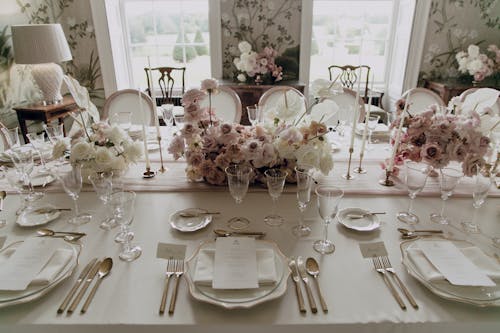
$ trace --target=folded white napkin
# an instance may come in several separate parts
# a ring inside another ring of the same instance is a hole
[[[266,285],[278,283],[278,278],[276,270],[275,257],[274,251],[271,249],[261,249],[256,249],[257,259],[257,272],[259,285]],[[212,286],[215,257],[215,249],[204,249],[199,252],[197,259],[193,277],[194,283],[205,286]]]
[[[491,279],[500,281],[500,266],[493,259],[489,257],[479,248],[471,246],[471,247],[460,248],[460,251],[480,270],[491,278]],[[416,248],[406,250],[408,257],[412,262],[419,273],[424,277],[426,281],[435,281],[444,280],[444,277],[428,259],[420,249]]]

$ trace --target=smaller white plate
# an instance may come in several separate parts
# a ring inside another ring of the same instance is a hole
[[[359,231],[371,231],[376,229],[380,227],[380,221],[376,215],[368,215],[361,218],[351,218],[346,215],[350,214],[354,214],[358,215],[366,213],[370,211],[359,208],[346,208],[341,210],[338,214],[338,221],[347,228]]]
[[[38,174],[34,176],[31,177],[31,180],[32,186],[36,187],[40,186],[44,186],[54,181],[55,179],[55,177],[53,175],[45,173],[46,174]],[[27,186],[28,185],[26,181],[25,186]]]
[[[57,210],[55,206],[48,204],[38,207],[34,207],[30,210],[24,210],[18,217],[16,221],[17,224],[22,227],[30,227],[42,225],[52,221],[56,219],[61,215],[61,211]],[[55,209],[49,213],[37,213],[36,211],[40,209]]]
[[[152,142],[148,142],[147,145],[148,152],[149,151],[155,151],[160,149],[160,145],[157,143]]]
[[[205,227],[213,220],[213,216],[209,214],[202,214],[207,212],[207,210],[198,208],[187,208],[176,212],[170,216],[170,223],[171,227],[182,232],[191,232],[196,231]],[[202,213],[198,216],[192,217],[182,217],[181,214],[184,213],[195,214]]]

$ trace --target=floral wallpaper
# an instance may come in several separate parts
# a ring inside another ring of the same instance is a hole
[[[424,48],[424,53],[420,71],[419,85],[423,84],[423,79],[452,81],[457,80],[464,82],[473,78],[469,75],[463,75],[458,72],[458,64],[455,57],[458,51],[466,51],[470,44],[477,44],[483,53],[490,44],[500,44],[500,1],[496,0],[432,0],[426,38]]]
[[[260,52],[267,46],[274,48],[278,53],[276,64],[283,67],[283,80],[290,80],[297,79],[299,71],[300,38],[301,24],[301,0],[221,0],[221,23],[223,66],[223,78],[235,80],[238,73],[232,60],[240,55],[238,44],[242,41],[246,41],[251,44],[253,50]]]
[[[7,126],[16,126],[17,120],[15,113],[12,109],[16,105],[32,102],[38,100],[39,93],[26,66],[14,66],[10,32],[10,25],[21,24],[61,23],[73,56],[72,60],[63,64],[63,70],[77,79],[81,85],[87,87],[93,102],[98,106],[102,106],[104,99],[104,92],[101,75],[89,0],[2,0],[2,8],[0,12],[0,120]]]

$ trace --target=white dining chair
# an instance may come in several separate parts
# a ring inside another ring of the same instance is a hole
[[[466,100],[468,96],[469,98],[471,94],[475,93],[479,90],[487,89],[488,91],[493,93],[496,92],[498,97],[496,101],[497,102],[490,106],[495,116],[500,116],[500,93],[498,90],[490,88],[480,88],[474,87],[476,88],[471,88],[466,90],[460,94],[459,99],[461,103],[464,103]],[[477,111],[481,112],[481,109]]]
[[[297,112],[298,116],[299,116],[307,110],[307,106],[306,101],[304,95],[300,91],[295,88],[288,86],[277,86],[269,89],[263,93],[259,100],[258,104],[261,111],[260,117],[260,121],[272,121],[270,114],[280,105],[289,105],[292,107],[297,108]]]
[[[353,112],[356,99],[356,91],[344,87],[342,92],[326,98],[327,99],[335,102],[338,107],[338,111],[334,116],[327,119],[325,124],[328,126],[335,126],[341,121],[347,123],[351,123],[353,117],[352,112]],[[359,107],[360,111],[358,119],[358,123],[364,121],[365,115],[365,105],[362,97],[360,95],[359,100]]]
[[[148,126],[155,126],[156,109],[151,98],[147,94],[140,92],[141,100],[139,105],[139,91],[135,89],[126,89],[113,92],[106,100],[103,108],[102,117],[103,120],[112,119],[115,114],[126,111],[131,112],[131,124],[143,124],[143,116],[140,112],[141,108],[140,105],[142,105],[142,110],[144,114],[144,123]]]
[[[242,115],[242,106],[241,101],[238,95],[235,91],[228,87],[224,86],[217,87],[218,93],[212,95],[211,99],[212,107],[217,117],[223,121],[229,123],[240,123]],[[209,100],[208,96],[200,102],[200,107],[209,107]]]
[[[418,87],[407,90],[402,96],[402,98],[406,98],[411,95],[410,104],[408,108],[408,112],[413,115],[414,114],[418,114],[426,110],[430,105],[436,104],[440,107],[444,107],[445,103],[438,94],[429,89]]]

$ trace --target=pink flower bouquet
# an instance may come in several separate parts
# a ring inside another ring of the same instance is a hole
[[[246,40],[239,43],[238,47],[241,53],[239,57],[235,58],[233,62],[239,72],[237,76],[238,81],[242,82],[246,82],[249,77],[257,83],[261,83],[268,79],[269,79],[273,82],[277,82],[281,80],[283,75],[281,66],[276,65],[275,60],[278,52],[271,47],[265,47],[263,51],[259,53],[252,51],[252,47]]]

